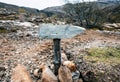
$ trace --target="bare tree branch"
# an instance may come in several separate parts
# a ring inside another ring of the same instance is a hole
[[[96,2],[85,2],[84,0],[80,0],[78,0],[83,2],[81,3],[77,2],[79,3],[71,3],[67,4],[64,8],[65,11],[67,16],[72,20],[74,20],[72,22],[77,24],[78,25],[83,26],[87,28],[89,28],[91,26],[99,24],[104,21],[103,20],[103,19],[100,18],[103,17],[104,13],[102,11],[98,6]]]

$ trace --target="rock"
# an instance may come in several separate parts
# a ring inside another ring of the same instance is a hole
[[[31,78],[29,73],[28,73],[26,68],[24,68],[26,67],[20,64],[19,64],[13,69],[11,78],[11,82],[33,82]]]
[[[40,69],[35,69],[33,74],[35,75],[33,76],[39,77],[40,76],[39,71],[40,73]]]
[[[55,68],[54,65],[55,64],[51,64],[50,68],[53,70]]]
[[[41,77],[42,82],[58,82],[58,79],[57,78],[49,68],[46,64],[42,63],[40,66],[40,68],[42,71],[42,79]]]
[[[9,42],[8,41],[5,37],[2,42],[5,43]]]
[[[6,74],[5,70],[6,72],[6,68],[2,66],[0,66],[0,82],[3,78],[4,80],[4,77]]]
[[[31,27],[33,27],[34,24],[29,22],[23,22],[19,24],[21,25],[19,26]]]
[[[105,23],[103,26],[104,28],[109,30],[112,29],[110,30],[116,29],[120,29],[120,23],[112,23],[114,24],[109,23]]]
[[[87,71],[83,77],[82,79],[86,82],[96,82],[97,78],[95,77],[95,73],[92,71]],[[110,82],[108,81],[103,81],[106,82]],[[107,80],[105,76],[104,78]],[[101,75],[101,77],[102,77],[102,76]]]
[[[80,79],[76,82],[84,82],[82,81],[84,80]]]
[[[61,60],[62,64],[64,61],[68,61],[68,59],[65,53],[61,53]]]
[[[38,80],[37,82],[42,82],[42,80]]]
[[[76,71],[76,67],[75,63],[74,63],[71,61],[64,61],[63,65],[67,66],[70,70],[71,72],[75,72]]]
[[[0,71],[5,71],[7,69],[4,67],[0,67]]]
[[[3,15],[3,16],[5,19],[4,15],[5,16],[13,14],[16,14],[16,12],[10,10],[5,8],[0,8],[0,14]]]
[[[72,80],[72,76],[70,70],[65,66],[60,66],[59,70],[58,71],[58,75],[60,82],[74,82]]]
[[[72,72],[72,77],[74,82],[78,82],[79,81],[80,73],[80,72],[76,70],[75,72]]]

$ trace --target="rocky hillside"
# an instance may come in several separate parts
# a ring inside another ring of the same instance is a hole
[[[47,63],[52,71],[54,71],[54,64],[53,62],[54,58],[53,45],[53,41],[51,40],[41,39],[39,36],[39,26],[41,19],[44,23],[45,19],[45,16],[41,17],[33,16],[34,17],[30,20],[34,20],[29,22],[25,20],[24,21],[14,20],[9,20],[9,17],[12,18],[17,14],[20,12],[30,12],[34,11],[34,9],[21,7],[16,6],[2,3],[0,5],[0,17],[4,18],[4,16],[6,20],[0,20],[0,82],[11,82],[12,77],[13,73],[13,69],[15,68],[17,64],[21,64],[25,66],[30,76],[31,79],[32,77],[33,82],[41,82],[41,73],[36,75],[36,70],[39,69],[40,64],[43,62]],[[70,61],[74,61],[76,68],[79,72],[78,71],[79,75],[76,82],[120,82],[120,32],[116,31],[110,31],[102,30],[104,31],[96,30],[87,30],[82,34],[77,36],[69,39],[62,39],[61,42],[61,50],[62,54],[64,52],[68,57]],[[55,13],[62,13],[62,7],[52,7],[42,10],[44,11],[39,11],[40,14],[40,12]],[[112,28],[120,29],[120,23],[115,23],[111,24],[107,23],[104,26],[111,29]],[[107,12],[112,12],[112,15],[114,12],[118,12],[119,8],[120,7],[115,7],[110,10],[109,8],[105,9],[103,9]],[[47,21],[52,20],[54,19],[47,17],[46,17]],[[38,24],[34,23],[36,17]],[[20,8],[20,11],[16,10]],[[73,74],[76,72],[70,73]],[[56,22],[56,18],[54,21]],[[36,8],[35,11],[37,12]]]
[[[87,30],[87,31],[82,34],[75,37],[69,39],[65,39],[61,40],[61,52],[63,52],[68,56],[70,61],[74,61],[80,73],[79,79],[81,79],[82,80],[78,82],[119,82],[120,80],[120,55],[119,57],[120,51],[120,33],[119,33],[104,31]],[[4,27],[7,23],[9,25],[8,28],[11,24],[11,29],[15,27],[17,27],[16,31],[12,31],[7,33],[1,33],[0,36],[0,82],[10,82],[13,68],[15,68],[17,64],[21,64],[25,66],[28,71],[28,72],[33,80],[33,82],[40,82],[41,77],[40,73],[37,77],[34,72],[37,68],[38,70],[40,65],[42,62],[46,62],[51,66],[49,67],[53,67],[53,60],[54,58],[53,53],[54,55],[53,48],[53,44],[52,40],[46,40],[40,39],[38,35],[39,27],[38,25],[28,22],[8,21],[0,21]],[[10,30],[10,28],[7,29]]]
[[[43,11],[49,12],[53,12],[56,13],[56,12],[60,13],[64,13],[63,8],[63,6],[57,6],[53,7],[49,7],[44,9]]]
[[[22,7],[14,5],[4,3],[0,2],[0,15],[3,15],[1,16],[6,15],[12,15],[22,13],[26,13],[28,15],[29,13],[29,15],[33,14],[38,15],[41,13],[43,13],[50,17],[50,16],[54,15],[58,15],[61,16],[59,15],[63,16],[65,13],[64,8],[63,10],[64,6],[67,6],[65,5],[59,6],[49,7],[42,10],[39,10],[34,8]],[[117,0],[116,2],[113,0],[114,2],[114,3],[108,0],[104,1],[105,0],[99,0],[97,1],[99,6],[99,7],[109,9],[107,10],[111,9],[109,10],[114,10],[114,6],[117,4]],[[109,15],[109,12],[108,13]]]
[[[96,0],[99,2],[110,3],[116,3],[120,1],[118,0]]]
[[[30,13],[33,14],[31,13],[38,14],[39,12],[39,10],[37,9],[25,7],[22,7],[14,5],[4,3],[0,2],[0,9],[2,9],[6,10],[11,13],[13,12],[18,13],[19,13],[20,8],[21,9],[25,10],[26,13]],[[4,13],[4,12],[3,11],[3,13]]]
[[[24,13],[25,16],[29,17],[33,15],[35,16],[39,16],[41,13],[47,16],[47,17],[51,17],[53,15],[57,15],[62,16],[64,12],[63,10],[63,6],[50,7],[42,10],[39,10],[34,8],[24,7],[13,5],[0,2],[0,20],[3,20],[1,19],[6,20],[8,20],[6,19],[11,20],[18,19],[20,14],[23,13]]]

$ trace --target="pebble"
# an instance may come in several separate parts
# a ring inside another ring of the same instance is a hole
[[[35,75],[33,76],[39,77],[40,75],[39,76],[40,69],[35,69],[33,74]]]

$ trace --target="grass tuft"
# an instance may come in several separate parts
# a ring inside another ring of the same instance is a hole
[[[0,33],[7,33],[7,29],[0,27]]]
[[[108,48],[92,48],[87,51],[88,53],[89,54],[85,56],[85,59],[91,61],[91,63],[95,63],[102,62],[110,64],[120,64],[120,49],[118,48],[110,48],[106,47]]]

